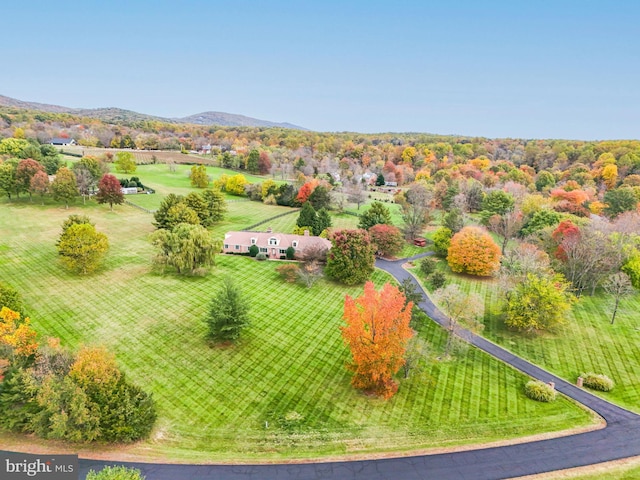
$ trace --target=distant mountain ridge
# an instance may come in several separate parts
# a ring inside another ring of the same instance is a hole
[[[213,125],[238,127],[245,126],[250,127],[283,128],[299,130],[307,130],[306,128],[285,122],[274,122],[231,113],[211,111],[204,112],[181,118],[168,118],[150,115],[119,108],[104,108],[86,109],[72,108],[56,105],[24,101],[0,95],[0,106],[42,111],[53,113],[66,113],[93,118],[108,122],[160,121],[170,123],[187,123],[201,125]]]

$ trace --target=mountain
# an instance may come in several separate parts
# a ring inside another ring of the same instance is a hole
[[[241,126],[260,127],[275,127],[302,130],[308,129],[288,123],[279,123],[263,120],[253,118],[242,115],[221,112],[209,111],[186,117],[175,119],[181,123],[189,123],[201,125]]]
[[[257,127],[272,127],[302,130],[308,129],[288,123],[281,123],[258,119],[241,115],[222,112],[208,111],[181,118],[168,118],[155,116],[118,108],[75,109],[63,106],[24,101],[0,95],[0,106],[57,113],[66,113],[98,119],[110,123],[149,121],[159,121],[169,123],[188,123],[200,125],[238,126]]]

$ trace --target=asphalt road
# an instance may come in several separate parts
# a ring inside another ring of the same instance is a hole
[[[452,480],[496,480],[583,466],[640,455],[640,416],[603,400],[520,358],[479,336],[466,332],[465,337],[470,343],[527,374],[545,382],[554,381],[557,390],[600,414],[607,422],[606,428],[589,432],[557,438],[506,446],[430,455],[364,461],[285,465],[179,465],[123,463],[141,470],[148,480],[178,480],[187,479],[210,480],[273,480],[277,479],[298,480],[310,479],[367,480],[410,480],[417,479]],[[378,260],[376,265],[395,276],[400,281],[408,277],[422,290],[412,276],[401,267],[407,259],[397,261]],[[446,318],[422,291],[425,299],[418,305],[438,323],[444,324]],[[112,462],[82,459],[80,463],[80,478],[84,478],[90,469],[99,469]]]

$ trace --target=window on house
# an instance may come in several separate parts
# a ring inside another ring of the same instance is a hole
[[[235,245],[235,250],[240,250],[240,245]]]
[[[265,253],[269,252],[268,251],[268,248],[264,247],[260,247],[260,252]]]
[[[284,249],[279,249],[279,253],[282,254],[286,254],[286,250]]]
[[[256,238],[251,238],[251,245],[255,245],[256,243]]]
[[[278,243],[277,239],[273,237],[269,239],[269,245],[277,245]]]
[[[298,242],[297,241],[293,241],[292,243],[292,247],[295,248],[297,248],[298,244]]]
[[[229,245],[228,244],[224,244],[224,248],[227,249],[229,248]]]

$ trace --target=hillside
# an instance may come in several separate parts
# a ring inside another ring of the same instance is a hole
[[[157,121],[176,124],[187,123],[207,126],[212,125],[235,127],[274,127],[301,130],[306,130],[305,128],[288,123],[281,123],[258,119],[242,115],[222,112],[208,111],[181,118],[168,118],[150,115],[129,110],[113,107],[89,109],[64,107],[63,106],[24,101],[0,95],[0,106],[10,107],[28,110],[34,110],[55,113],[67,113],[101,120],[108,123],[150,121]]]

